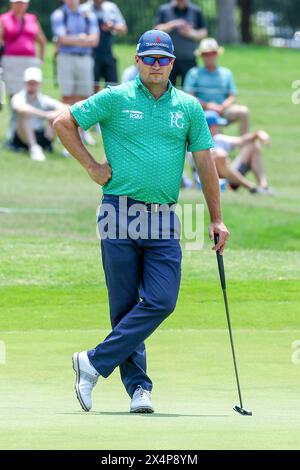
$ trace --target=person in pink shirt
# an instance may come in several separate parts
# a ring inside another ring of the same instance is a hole
[[[24,71],[30,67],[40,67],[42,61],[43,62],[46,44],[46,39],[41,27],[35,15],[27,12],[30,0],[10,0],[9,4],[10,8],[8,12],[0,15],[0,44],[2,43],[4,47],[4,53],[2,59],[3,77],[6,87],[6,92],[10,97],[21,90],[23,87],[23,79]],[[37,42],[39,45],[39,55],[37,55],[36,46]]]

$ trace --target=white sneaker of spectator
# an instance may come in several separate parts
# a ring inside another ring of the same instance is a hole
[[[38,144],[35,144],[30,147],[30,156],[32,160],[39,161],[45,161],[46,159],[46,157],[42,149]]]
[[[82,140],[88,145],[93,146],[97,143],[96,142],[93,137],[89,131],[81,130],[80,129],[80,133]]]

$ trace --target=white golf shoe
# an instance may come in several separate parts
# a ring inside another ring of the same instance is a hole
[[[99,374],[96,370],[91,364],[88,358],[86,351],[74,353],[72,358],[73,364],[73,368],[76,374],[76,380],[75,387],[77,398],[83,410],[87,412],[92,408],[92,391],[96,384],[99,378]]]
[[[151,402],[151,392],[143,389],[140,385],[134,392],[131,402],[130,411],[132,413],[153,413],[154,409]]]

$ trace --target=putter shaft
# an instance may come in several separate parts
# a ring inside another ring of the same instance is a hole
[[[226,289],[223,289],[223,294],[225,306],[227,320],[230,339],[232,353],[234,365],[235,374],[236,378],[238,393],[239,397],[240,407],[243,408],[243,407],[240,384],[239,380],[237,364],[234,345],[232,331],[230,318],[228,304]]]
[[[242,399],[241,390],[239,378],[236,358],[233,337],[231,324],[228,303],[226,288],[226,284],[225,271],[224,266],[223,259],[218,250],[216,253],[221,284],[222,288],[225,306],[228,327],[233,360],[236,380],[240,405],[241,406],[235,406],[233,409],[243,415],[247,415],[251,416],[252,412],[244,409]],[[218,244],[219,238],[218,234],[214,234],[214,240],[216,246]]]

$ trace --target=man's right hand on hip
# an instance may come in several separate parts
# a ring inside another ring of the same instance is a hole
[[[111,168],[107,162],[100,164],[96,162],[93,165],[87,169],[88,173],[91,178],[92,179],[97,183],[100,185],[104,185],[105,184],[110,180],[112,176],[112,172]]]

